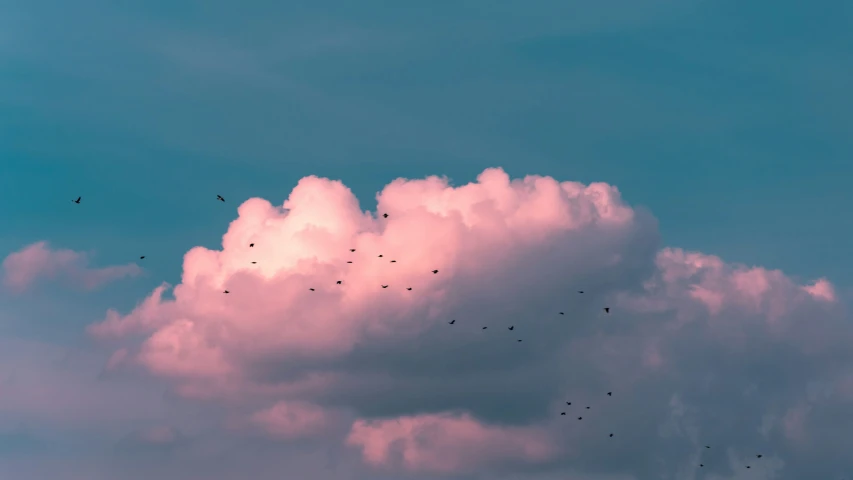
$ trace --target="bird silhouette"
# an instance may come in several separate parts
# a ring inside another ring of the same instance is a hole
[[[762,455],[760,454],[758,454],[757,453],[756,458],[760,458],[758,459],[762,458]]]
[[[253,264],[254,264],[258,263],[255,261],[250,262]]]
[[[351,261],[347,261],[346,263],[350,264],[354,262]]]
[[[612,396],[612,392],[608,392],[607,394],[608,396]]]
[[[217,195],[217,199],[222,202],[225,202],[225,200],[221,195]]]
[[[611,433],[610,432],[609,437],[613,437],[614,435],[615,434]]]
[[[507,327],[509,328],[507,329],[511,331],[514,330],[514,326],[510,326],[511,327]]]
[[[396,263],[396,260],[391,260],[390,263]]]
[[[381,254],[377,256],[379,257],[377,258],[381,258],[384,256]]]
[[[560,315],[564,315],[564,312],[559,312]]]
[[[313,292],[314,291],[316,290],[313,288],[309,288],[309,290]]]
[[[75,200],[72,200],[73,203],[80,204],[82,197],[78,196],[79,197]]]
[[[437,274],[438,272],[437,268],[436,270],[433,270],[432,272],[433,274]]]
[[[579,290],[578,292],[579,294],[583,294],[585,292],[583,290]]]
[[[336,283],[336,284],[341,285],[342,283],[341,279],[340,281],[339,279]]]
[[[483,330],[487,329],[487,326],[483,326],[485,327],[482,327],[482,331]]]
[[[249,246],[250,247],[254,247],[255,244],[254,243],[250,243]]]
[[[407,287],[407,290],[410,291],[412,290],[412,287]]]
[[[350,252],[354,252],[357,250],[353,248],[352,249],[351,247]]]
[[[144,255],[139,257],[140,259],[144,259],[146,257]]]
[[[567,405],[571,406],[571,402],[566,402]]]
[[[450,321],[449,324],[451,325],[455,324],[456,320],[454,319]]]
[[[561,412],[561,415],[565,416],[566,414],[566,412]]]
[[[388,216],[387,212],[386,214],[385,212],[383,215],[383,218],[387,218]]]
[[[710,449],[711,447],[706,445],[705,447],[706,449]]]
[[[224,290],[223,294],[224,293],[226,294],[231,293],[227,290]]]
[[[385,289],[383,288],[388,288],[388,285],[381,285],[382,288]]]
[[[586,409],[590,409],[590,406],[587,406]]]
[[[578,417],[578,420],[582,420],[582,417]]]
[[[518,339],[517,342],[522,342],[522,339]]]
[[[609,313],[610,309],[609,307],[604,307],[604,309],[602,309],[606,312],[604,313]]]
[[[704,464],[701,464],[698,466],[703,467],[704,467]]]

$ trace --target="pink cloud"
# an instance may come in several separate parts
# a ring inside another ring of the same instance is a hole
[[[39,241],[7,256],[2,263],[4,272],[3,281],[6,286],[17,291],[24,291],[42,278],[50,280],[62,280],[70,285],[87,290],[93,290],[111,281],[130,276],[137,276],[143,270],[135,264],[94,268],[87,267],[87,254],[67,249],[52,250],[46,241]]]
[[[803,286],[777,270],[731,264],[716,256],[659,246],[655,219],[623,203],[616,188],[605,184],[584,185],[535,176],[512,180],[500,169],[488,169],[472,184],[454,187],[445,179],[395,180],[378,195],[378,212],[362,212],[353,193],[340,182],[310,176],[301,180],[281,207],[255,197],[241,204],[217,251],[195,246],[184,256],[182,278],[168,299],[164,283],[126,315],[113,310],[88,330],[95,338],[120,344],[107,367],[134,366],[169,382],[182,397],[219,403],[240,425],[284,440],[328,439],[351,427],[345,442],[359,448],[367,465],[433,473],[467,472],[506,461],[514,468],[560,462],[563,457],[603,463],[607,430],[649,447],[669,440],[691,442],[701,434],[723,442],[714,422],[701,423],[698,411],[716,419],[742,408],[769,409],[778,417],[802,401],[806,384],[818,376],[829,385],[839,381],[825,363],[843,356],[852,332],[840,317],[833,285],[826,280]],[[658,437],[661,424],[671,420],[667,404],[675,391],[684,402],[684,417],[670,440]],[[554,410],[569,399],[596,409],[581,422]],[[743,395],[778,372],[786,374],[765,397]],[[637,459],[643,478],[659,476],[658,467]],[[627,455],[637,450],[627,441],[606,446]],[[601,400],[608,390],[618,391],[611,400]]]
[[[527,463],[541,463],[553,459],[559,452],[552,438],[545,430],[525,427],[499,427],[484,425],[466,414],[453,414],[446,413],[402,417],[394,419],[368,421],[360,420],[355,422],[346,442],[360,448],[366,462],[375,466],[402,468],[409,471],[437,473],[459,473],[516,461]]]

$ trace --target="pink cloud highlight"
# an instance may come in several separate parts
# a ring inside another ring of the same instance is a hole
[[[61,280],[72,286],[88,290],[93,290],[109,282],[127,277],[138,276],[143,270],[136,264],[131,264],[98,268],[88,268],[87,254],[67,249],[51,249],[46,241],[40,241],[25,247],[21,250],[8,255],[2,263],[4,285],[16,291],[22,291],[28,289],[40,279],[55,280]]]
[[[462,473],[504,462],[541,463],[552,459],[560,452],[554,445],[554,439],[544,430],[528,427],[499,427],[484,425],[474,419],[470,415],[445,413],[402,417],[395,419],[369,421],[359,420],[355,422],[346,443],[360,448],[366,462],[375,466],[399,468],[413,472],[446,473]]]

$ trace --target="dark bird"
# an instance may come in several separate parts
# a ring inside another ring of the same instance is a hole
[[[222,196],[218,195],[217,194],[217,199],[220,201],[224,202],[225,200]]]
[[[438,272],[438,270],[433,270],[432,272],[433,274],[437,274]]]
[[[610,432],[609,437],[613,437],[613,435],[615,434],[611,433]]]
[[[380,258],[381,258],[384,256],[381,254],[377,256]]]
[[[520,339],[518,339],[517,342],[522,342],[522,340]]]
[[[75,200],[72,200],[73,203],[80,204],[82,197],[78,196],[79,197]]]
[[[396,263],[396,260],[391,260],[390,263]]]
[[[746,468],[749,469],[752,467],[748,465],[747,464]]]
[[[706,449],[710,449],[711,447],[706,445],[705,447]]]
[[[410,291],[412,290],[412,287],[407,287],[407,290]]]
[[[762,455],[760,454],[758,454],[757,453],[756,458],[760,458],[758,459],[762,458]]]
[[[562,412],[561,415],[564,415],[562,416],[566,415],[566,412]]]
[[[485,326],[481,328],[484,330],[488,328]]]
[[[609,307],[604,307],[604,309],[605,313],[609,313],[610,309]]]
[[[348,264],[354,263],[351,261],[347,261]]]
[[[353,248],[354,249],[350,249],[350,252],[354,252],[357,250]]]
[[[582,420],[582,417],[578,417],[578,420]]]
[[[514,326],[510,326],[511,327],[507,327],[509,328],[507,329],[511,331],[514,330]]]
[[[589,405],[588,407],[587,405],[586,409],[590,409]]]
[[[255,261],[250,262],[253,264],[254,264],[258,263]]]
[[[383,218],[387,218],[388,216],[387,212],[386,214],[385,212],[383,215]]]
[[[564,315],[564,312],[559,312],[560,315]]]
[[[607,394],[608,396],[612,396],[612,392],[608,392]]]
[[[315,289],[313,288],[309,288],[310,291],[315,291]]]
[[[250,245],[250,247],[254,247],[254,243],[250,243],[249,247]]]
[[[571,402],[566,402],[567,405],[571,406]]]
[[[381,285],[382,288],[388,288],[388,285]]]
[[[698,465],[701,467],[704,467],[704,465],[702,464]]]
[[[455,319],[452,320],[448,323],[451,325],[455,324],[456,319],[455,321]]]
[[[585,292],[583,290],[579,290],[578,292],[579,294],[583,294]]]
[[[342,283],[341,279],[340,281],[339,279],[336,283],[336,284],[341,285]]]
[[[146,257],[144,255],[139,257],[140,259],[144,259]]]
[[[224,293],[226,294],[231,293],[227,290],[224,290],[223,294]]]

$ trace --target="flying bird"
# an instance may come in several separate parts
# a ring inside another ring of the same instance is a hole
[[[381,285],[382,288],[388,288],[388,285]]]
[[[582,420],[582,417],[578,417],[578,420]]]
[[[412,287],[407,287],[407,290],[410,291],[412,290]]]
[[[561,415],[564,415],[562,416],[566,415],[566,412],[561,412]]]
[[[571,402],[566,402],[567,405],[571,406]]]
[[[564,312],[559,312],[560,315],[564,315]]]
[[[144,259],[146,257],[144,255],[139,257],[140,259]]]
[[[514,326],[510,326],[511,327],[507,327],[509,328],[507,329],[511,331],[514,330]]]
[[[383,218],[387,218],[388,216],[387,212],[386,214],[385,212],[383,215]]]
[[[483,330],[487,329],[487,326],[483,326],[485,327],[482,327],[482,331]]]
[[[349,252],[354,252],[357,250],[353,248],[349,250],[351,251]]]
[[[339,279],[336,283],[336,284],[341,285],[342,283],[341,279],[340,281]]]
[[[698,466],[703,467],[704,467],[704,464],[701,464]]]
[[[253,264],[254,264],[258,263],[255,261],[250,262]]]
[[[758,459],[762,458],[762,455],[760,454],[758,454],[757,453],[756,458],[760,458]]]
[[[381,258],[384,256],[381,254],[377,256],[379,257],[377,258]]]
[[[80,204],[82,197],[78,196],[79,197],[75,200],[72,200],[73,203]]]
[[[583,290],[579,290],[578,292],[579,294],[583,294],[585,292]]]
[[[711,447],[706,445],[705,447],[706,449],[710,449]]]
[[[454,319],[450,321],[449,324],[451,325],[455,324],[456,320]]]
[[[347,261],[346,263],[350,264],[354,262],[351,261]]]
[[[437,274],[438,272],[438,270],[433,270],[432,272],[433,274]]]
[[[608,396],[612,396],[612,392],[608,392],[607,394]]]
[[[250,243],[249,247],[250,245],[250,247],[254,247],[254,243]]]
[[[610,432],[609,437],[613,437],[614,435],[615,434],[611,433]]]
[[[310,291],[315,291],[315,289],[313,288],[309,288]]]
[[[522,339],[518,339],[517,342],[522,342]]]
[[[396,260],[391,260],[390,263],[396,263]]]
[[[226,294],[231,293],[227,290],[224,290],[223,294],[224,293]]]
[[[590,409],[589,405],[588,407],[587,405],[586,409]]]
[[[604,307],[604,309],[602,309],[606,312],[604,313],[609,313],[610,309],[609,307]]]
[[[222,202],[225,202],[225,200],[221,195],[217,195],[217,199]]]

